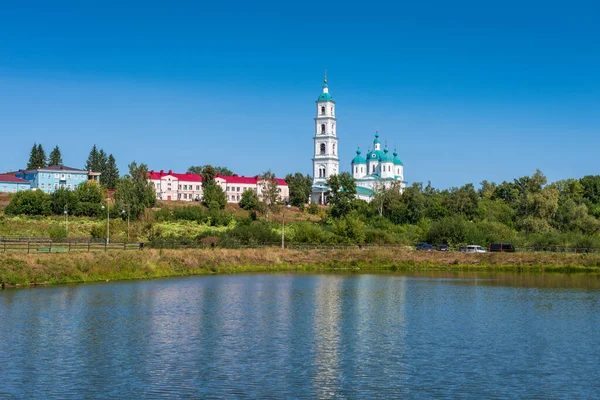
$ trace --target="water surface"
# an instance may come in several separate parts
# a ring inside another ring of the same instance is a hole
[[[597,275],[444,273],[432,272],[423,274],[361,274],[357,275],[315,274],[270,274],[218,276],[0,291],[0,398],[147,398],[168,397],[221,398],[521,398],[600,398],[600,317],[600,281]]]

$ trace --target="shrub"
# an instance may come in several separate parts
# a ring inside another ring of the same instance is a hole
[[[325,229],[319,224],[307,222],[298,222],[288,226],[286,224],[286,232],[288,232],[286,239],[295,244],[305,244],[318,245],[331,244],[335,243],[335,238],[333,234]]]
[[[264,245],[278,243],[281,239],[280,235],[275,231],[270,223],[262,221],[257,221],[249,222],[245,222],[239,223],[232,229],[222,234],[221,239],[222,246],[251,245]]]
[[[54,225],[49,228],[48,231],[50,238],[54,241],[59,241],[63,240],[67,238],[67,233],[66,228],[60,225]]]
[[[51,214],[51,196],[41,191],[35,190],[25,191],[18,192],[11,196],[11,200],[5,210],[6,215],[41,215],[46,216]]]

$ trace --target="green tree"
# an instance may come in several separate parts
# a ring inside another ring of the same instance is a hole
[[[65,188],[59,188],[51,194],[52,199],[51,202],[51,208],[53,213],[57,215],[62,215],[66,210],[69,215],[74,215],[78,207],[79,200],[76,192],[69,190]]]
[[[100,172],[99,153],[95,144],[94,144],[88,156],[85,166],[85,170],[96,172]]]
[[[345,217],[354,207],[354,203],[356,195],[356,185],[355,180],[347,171],[340,174],[332,175],[327,181],[327,185],[330,189],[327,193],[327,200],[330,206],[329,211],[330,215],[335,218]]]
[[[38,144],[37,149],[37,168],[43,168],[47,166],[47,159],[46,154],[41,144]]]
[[[43,168],[47,166],[46,161],[46,155],[44,150],[41,144],[34,143],[30,153],[29,161],[27,165],[28,170]]]
[[[55,146],[55,147],[52,151],[49,156],[48,163],[48,165],[52,166],[57,165],[61,165],[64,163],[63,162],[60,150],[58,146]]]
[[[37,169],[38,167],[37,163],[38,157],[38,150],[37,143],[34,143],[34,144],[30,152],[29,160],[27,165],[27,169],[30,170]]]
[[[21,191],[16,193],[11,196],[11,201],[5,209],[5,213],[8,215],[40,215],[45,216],[51,214],[51,195],[47,194],[40,190],[33,191]]]
[[[99,178],[100,184],[104,186],[106,186],[107,174],[107,170],[108,158],[106,154],[102,148],[98,152],[98,162],[97,160],[98,165],[97,167],[98,169],[94,171],[96,172],[100,172],[101,174]]]
[[[242,209],[249,211],[259,211],[261,208],[261,203],[255,191],[250,189],[246,189],[242,194],[239,204]]]
[[[145,164],[138,165],[134,160],[129,166],[129,173],[123,178],[119,180],[117,186],[114,197],[117,210],[125,210],[133,218],[139,218],[144,212],[146,208],[153,207],[156,203],[156,197],[154,189],[148,179],[148,170]],[[123,216],[126,218],[126,214]]]
[[[105,198],[105,194],[103,188],[95,182],[88,181],[78,185],[75,190],[78,201],[77,206],[72,213],[75,215],[92,216],[99,216],[101,213],[101,207]]]
[[[260,198],[262,203],[262,207],[266,214],[266,220],[268,221],[269,216],[269,212],[273,212],[276,211],[279,202],[280,192],[277,179],[273,173],[269,169],[260,176],[259,184],[261,193]]]
[[[289,174],[284,178],[287,184],[289,189],[290,203],[293,206],[302,207],[309,202],[309,200],[312,190],[312,178],[308,175],[303,175],[298,172],[294,174]]]
[[[117,166],[116,161],[112,154],[109,154],[107,162],[105,172],[101,176],[101,178],[104,177],[104,179],[102,183],[106,188],[111,189],[115,189],[119,178],[119,171]]]
[[[234,174],[231,170],[226,167],[220,166],[213,167],[211,166],[215,171],[215,175],[219,174],[223,176],[230,176],[234,175]],[[188,172],[199,175],[202,175],[205,167],[209,166],[211,165],[201,165],[199,166],[192,166],[188,168]]]
[[[203,167],[202,175],[203,203],[212,210],[224,209],[227,203],[227,198],[225,193],[221,187],[214,181],[217,171],[210,164]]]
[[[478,199],[478,195],[474,188],[473,184],[468,184],[458,188],[451,188],[445,198],[444,205],[452,214],[464,214],[469,219],[471,220],[477,208]]]

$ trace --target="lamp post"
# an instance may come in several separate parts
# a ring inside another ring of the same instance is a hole
[[[107,230],[106,243],[109,244],[110,230],[110,224],[109,226],[110,220],[110,215],[109,211],[108,202],[106,207],[107,215]],[[103,204],[101,208],[103,211],[105,208],[105,206]]]
[[[66,204],[64,207],[65,223],[66,229],[66,233],[68,237],[68,208]]]
[[[128,226],[127,231],[127,242],[129,242],[130,223],[130,209],[129,204],[126,204],[127,208],[127,221]],[[123,216],[126,212],[123,208],[122,212]]]

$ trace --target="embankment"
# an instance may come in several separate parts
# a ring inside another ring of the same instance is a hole
[[[334,271],[339,269],[360,270],[470,270],[600,272],[600,254],[493,253],[479,254],[404,251],[397,249],[386,248],[319,250],[285,250],[274,248],[261,249],[153,250],[81,254],[0,254],[0,283],[5,287],[21,285],[37,285],[114,280],[141,279],[221,273],[290,271]]]

